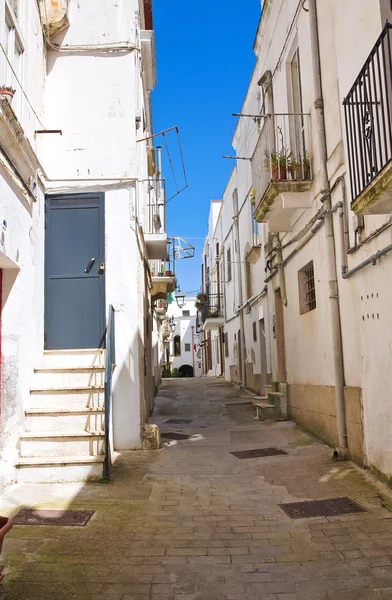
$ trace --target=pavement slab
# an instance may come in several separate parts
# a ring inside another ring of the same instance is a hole
[[[124,452],[116,456],[110,484],[62,484],[13,486],[1,497],[2,515],[11,516],[23,507],[81,510],[95,510],[91,520],[83,527],[15,526],[6,538],[3,550],[4,583],[0,585],[0,600],[186,600],[392,600],[392,514],[387,508],[392,505],[391,492],[352,463],[333,461],[331,449],[305,433],[289,421],[261,422],[255,420],[255,408],[246,402],[252,396],[221,380],[211,379],[164,380],[155,402],[155,411],[151,421],[159,426],[162,433],[177,433],[179,439],[164,438],[161,450]],[[363,513],[290,520],[278,504],[347,496],[367,511]],[[239,460],[231,454],[257,448],[279,448],[288,454]]]

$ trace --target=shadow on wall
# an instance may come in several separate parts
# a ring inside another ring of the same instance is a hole
[[[140,448],[141,444],[140,432],[141,412],[140,400],[142,391],[140,383],[142,378],[140,371],[139,351],[143,346],[137,331],[133,330],[130,334],[130,339],[125,340],[125,335],[116,336],[116,359],[117,365],[114,372],[112,400],[113,434],[114,450],[128,450]],[[116,327],[116,334],[121,331],[121,327]]]
[[[186,365],[181,365],[178,370],[181,376],[184,377],[188,378],[189,377],[194,377],[194,371],[192,366],[190,365],[184,364]]]

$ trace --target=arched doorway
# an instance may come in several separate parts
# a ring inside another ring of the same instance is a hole
[[[186,365],[181,365],[179,368],[179,373],[180,373],[182,377],[194,377],[194,373],[193,368],[191,365],[188,365],[184,364]]]

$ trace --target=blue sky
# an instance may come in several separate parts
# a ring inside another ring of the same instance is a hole
[[[195,259],[176,261],[176,274],[183,293],[199,289],[202,240],[206,234],[210,199],[220,199],[234,161],[221,158],[225,154],[232,154],[231,139],[237,121],[231,114],[240,111],[255,60],[252,47],[260,14],[260,0],[166,0],[154,0],[153,4],[156,41],[157,85],[152,96],[154,132],[158,132],[175,125],[179,127],[189,186],[186,190],[169,202],[167,206],[167,229],[169,236],[180,236],[196,247]],[[166,138],[179,190],[183,185],[183,178],[175,133],[169,133]],[[167,198],[171,196],[176,190],[164,147],[163,169],[167,182]],[[162,143],[162,138],[156,138],[156,144]]]

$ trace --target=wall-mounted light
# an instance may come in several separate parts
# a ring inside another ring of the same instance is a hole
[[[177,304],[180,309],[183,308],[185,301],[185,295],[182,293],[181,292],[180,287],[175,297],[176,299]]]

